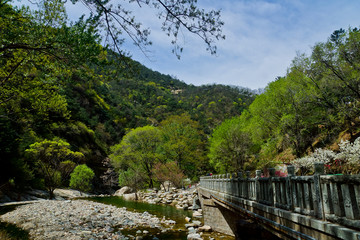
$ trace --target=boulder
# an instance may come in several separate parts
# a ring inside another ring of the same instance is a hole
[[[196,211],[193,212],[193,217],[198,217],[198,218],[202,217],[202,214],[200,212]]]
[[[124,195],[124,194],[128,194],[133,192],[132,188],[128,187],[129,186],[125,186],[115,192],[113,195],[114,196],[120,196],[120,197]]]
[[[122,196],[124,200],[129,201],[133,201],[137,200],[137,196],[136,193],[130,193],[128,194],[123,194]]]
[[[188,240],[202,240],[201,236],[199,235],[201,234],[193,233],[191,235],[190,233],[187,237]]]
[[[61,200],[66,199],[80,197],[84,197],[88,196],[88,194],[81,192],[77,190],[69,189],[55,189],[54,192],[55,199]]]
[[[199,233],[200,232],[211,232],[212,230],[211,226],[205,225],[198,228]]]
[[[202,225],[203,224],[199,221],[193,220],[192,222],[196,228],[197,227],[198,227]]]

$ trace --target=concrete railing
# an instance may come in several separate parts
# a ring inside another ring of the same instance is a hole
[[[250,200],[266,205],[287,210],[305,215],[312,216],[319,219],[326,220],[350,227],[360,229],[360,175],[324,175],[324,165],[317,163],[315,166],[315,174],[311,176],[295,176],[293,166],[288,166],[288,177],[276,177],[274,168],[269,169],[269,177],[261,177],[261,171],[257,169],[255,178],[250,178],[250,172],[233,174],[206,176],[200,178],[200,187],[208,189],[233,196]]]

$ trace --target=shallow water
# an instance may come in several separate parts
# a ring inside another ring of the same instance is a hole
[[[125,235],[130,235],[134,236],[141,235],[144,240],[151,240],[155,237],[162,240],[162,239],[187,240],[187,232],[185,226],[186,222],[184,217],[188,217],[192,218],[192,211],[181,210],[169,205],[162,205],[150,204],[142,202],[132,201],[126,201],[119,197],[96,197],[94,198],[87,198],[87,200],[91,200],[102,203],[109,204],[119,207],[126,207],[128,211],[147,212],[154,215],[160,218],[164,218],[176,221],[172,231],[160,232],[160,230],[156,229],[139,228],[133,229],[121,229],[121,232]],[[217,233],[204,233],[203,239],[210,239],[211,236],[213,239],[230,240],[234,240],[235,238],[225,235]],[[135,233],[140,230],[140,231],[149,230],[149,234],[145,235]],[[202,219],[194,219],[198,220],[202,221]]]

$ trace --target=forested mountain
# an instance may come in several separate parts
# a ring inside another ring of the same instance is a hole
[[[342,140],[353,142],[360,134],[359,108],[360,92],[360,32],[358,28],[350,28],[346,30],[342,29],[334,31],[326,42],[317,43],[312,49],[311,55],[300,54],[295,58],[290,66],[286,75],[268,84],[263,93],[258,95],[248,108],[240,116],[222,123],[214,132],[210,140],[210,160],[213,166],[220,172],[235,171],[239,169],[253,170],[282,163],[290,163],[295,159],[314,153],[313,155],[319,155],[319,149],[325,148],[338,151]],[[351,169],[353,173],[359,172],[359,156],[355,146],[345,154],[356,156],[357,167]],[[343,169],[348,169],[346,158],[342,157],[341,161],[344,166]],[[330,157],[325,154],[317,157],[322,161]],[[341,173],[341,165],[337,170]]]
[[[172,119],[182,122],[173,115],[182,116],[187,120],[180,124],[183,130],[187,129],[184,124],[192,124],[202,135],[187,134],[181,135],[196,138],[196,142],[201,148],[202,161],[206,161],[206,140],[209,133],[226,118],[239,115],[253,101],[254,95],[249,89],[239,89],[220,85],[192,86],[170,76],[153,71],[130,59],[119,55],[101,46],[99,37],[92,23],[82,19],[68,26],[63,20],[64,8],[55,9],[59,17],[48,19],[40,12],[32,12],[28,9],[15,9],[11,5],[2,3],[0,7],[1,16],[0,21],[0,63],[0,143],[0,186],[14,185],[18,187],[32,186],[43,187],[44,181],[56,185],[68,185],[69,175],[75,165],[85,163],[95,171],[98,185],[101,185],[100,178],[106,169],[105,163],[111,146],[119,143],[130,130],[149,125],[155,127],[160,126],[164,129],[179,130],[163,124]],[[174,157],[174,145],[163,146],[162,156]],[[194,176],[201,174],[194,170],[188,171]]]
[[[173,77],[153,71],[123,55],[103,46],[94,19],[85,20],[81,18],[75,23],[67,23],[63,2],[54,0],[54,5],[48,5],[35,12],[25,8],[18,9],[6,3],[0,4],[0,191],[6,188],[45,187],[51,192],[57,186],[70,186],[72,171],[79,165],[78,171],[91,172],[84,164],[94,170],[97,189],[102,189],[112,168],[120,175],[118,183],[136,188],[150,187],[168,180],[178,183],[187,176],[196,181],[198,176],[214,171],[223,173],[267,167],[290,162],[294,159],[316,151],[320,147],[331,147],[335,150],[343,136],[352,141],[360,134],[359,108],[360,90],[360,33],[357,28],[341,29],[334,32],[326,42],[316,44],[310,56],[298,55],[293,61],[286,75],[270,83],[260,94],[248,89],[214,84],[202,86],[189,85]]]

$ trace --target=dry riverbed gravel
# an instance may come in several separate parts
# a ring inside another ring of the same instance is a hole
[[[128,239],[127,236],[122,235],[121,230],[125,228],[137,228],[141,227],[148,228],[156,228],[162,231],[171,228],[167,221],[162,221],[157,217],[146,212],[140,213],[127,211],[126,208],[119,208],[112,206],[85,200],[68,200],[64,201],[48,200],[38,202],[19,206],[15,210],[0,216],[0,221],[12,223],[24,229],[29,231],[31,238],[38,239],[70,239],[74,240],[81,239]]]

